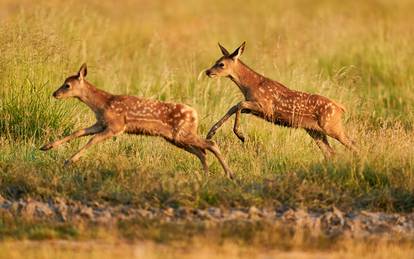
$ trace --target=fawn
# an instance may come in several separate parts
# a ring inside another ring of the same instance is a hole
[[[206,139],[211,139],[218,129],[224,123],[235,113],[235,119],[233,131],[238,138],[243,142],[245,138],[239,128],[239,120],[241,113],[249,113],[264,119],[277,125],[296,128],[304,128],[306,131],[314,140],[323,153],[325,157],[330,157],[335,154],[334,150],[329,144],[327,136],[333,137],[349,149],[357,153],[357,149],[345,133],[341,120],[341,116],[345,112],[345,108],[341,105],[323,96],[292,90],[278,82],[267,78],[254,71],[242,62],[240,58],[245,48],[245,42],[243,42],[231,55],[222,45],[218,44],[223,56],[217,60],[213,66],[205,72],[210,78],[217,77],[228,77],[237,85],[245,97],[245,101],[242,101],[230,108],[226,114],[211,128]]]
[[[65,161],[65,165],[75,162],[79,159],[86,149],[95,144],[114,136],[124,133],[156,136],[160,136],[172,144],[193,154],[199,158],[205,172],[208,173],[208,166],[206,160],[206,149],[214,154],[221,164],[228,178],[233,178],[233,174],[227,165],[220,152],[218,147],[213,141],[204,139],[197,135],[197,129],[198,121],[197,112],[192,108],[186,105],[177,103],[170,103],[153,100],[144,99],[139,97],[122,95],[113,95],[97,88],[85,80],[87,73],[87,67],[84,63],[77,74],[66,79],[61,87],[56,90],[53,95],[56,99],[60,99],[70,97],[75,97],[87,105],[95,114],[97,122],[93,126],[79,130],[61,139],[47,144],[40,148],[44,151],[54,148],[64,143],[76,138],[89,135],[94,135],[89,142],[68,160]]]

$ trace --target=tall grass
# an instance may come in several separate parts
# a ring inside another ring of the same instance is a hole
[[[10,197],[33,196],[41,197],[60,196],[81,199],[132,203],[142,206],[270,206],[281,205],[319,207],[334,205],[347,209],[358,208],[391,211],[411,211],[414,207],[414,143],[413,126],[414,86],[413,4],[409,1],[289,1],[160,1],[83,1],[73,0],[63,5],[57,1],[24,2],[17,4],[2,2],[0,34],[0,173],[0,193]],[[219,58],[218,40],[231,50],[246,39],[247,47],[242,59],[254,69],[295,89],[322,94],[347,106],[346,127],[361,149],[360,157],[355,157],[332,140],[338,152],[337,158],[330,162],[324,161],[318,149],[303,131],[277,127],[244,114],[241,125],[249,141],[242,145],[232,133],[230,122],[214,137],[239,180],[235,184],[226,180],[217,162],[210,158],[211,174],[204,177],[197,159],[156,138],[121,136],[90,149],[77,165],[62,169],[62,162],[79,148],[86,140],[77,140],[44,154],[37,150],[41,144],[93,123],[93,114],[83,105],[74,100],[59,101],[52,99],[51,93],[85,61],[89,66],[88,80],[106,91],[186,103],[196,108],[200,115],[200,132],[204,135],[215,121],[243,97],[230,80],[197,79],[197,75]]]
[[[53,32],[48,29],[48,24],[45,20],[43,25],[35,20],[45,18],[42,14],[25,15],[23,11],[13,20],[8,22],[3,21],[3,25],[0,29],[0,52],[2,56],[0,63],[1,98],[0,103],[0,134],[11,140],[39,139],[49,132],[59,130],[66,133],[73,128],[73,122],[71,118],[73,109],[62,103],[53,102],[50,97],[51,90],[55,86],[51,74],[52,69],[56,69],[68,57],[62,56],[63,49],[60,40],[53,36]]]

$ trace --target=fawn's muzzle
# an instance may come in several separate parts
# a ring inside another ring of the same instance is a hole
[[[211,77],[212,76],[212,72],[210,70],[206,70],[206,72],[205,72],[207,76]]]
[[[59,99],[60,96],[59,91],[58,89],[57,91],[55,91],[52,95],[54,98]]]

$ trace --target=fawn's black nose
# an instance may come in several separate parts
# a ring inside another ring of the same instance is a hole
[[[205,72],[207,76],[210,76],[211,75],[211,71],[209,70],[208,70]]]
[[[55,98],[58,98],[59,96],[58,91],[56,91],[51,95]]]

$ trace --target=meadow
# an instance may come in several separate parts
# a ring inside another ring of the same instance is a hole
[[[177,1],[79,1],[16,1],[1,0],[0,9],[0,194],[10,199],[30,197],[45,200],[55,197],[84,201],[101,201],[145,207],[250,207],[274,207],[283,206],[321,210],[334,206],[344,210],[366,210],[390,212],[412,212],[414,207],[414,29],[414,3],[408,0],[326,1],[270,1]],[[124,135],[109,140],[90,149],[78,163],[65,168],[62,163],[86,142],[86,137],[45,153],[38,150],[42,145],[94,122],[94,114],[77,100],[54,100],[51,95],[69,75],[75,74],[83,61],[88,64],[87,80],[100,88],[115,94],[126,94],[187,104],[198,110],[200,121],[199,133],[205,136],[212,125],[233,105],[242,99],[242,94],[229,79],[212,79],[199,75],[220,57],[218,41],[231,50],[244,41],[248,43],[241,59],[253,69],[294,89],[324,95],[344,105],[347,109],[345,120],[346,129],[361,151],[357,157],[331,138],[330,140],[338,154],[332,161],[324,160],[321,152],[304,131],[275,126],[249,115],[242,115],[241,126],[248,140],[244,144],[232,133],[232,119],[213,137],[236,175],[235,182],[227,180],[218,162],[209,154],[210,175],[204,175],[199,162],[195,157],[170,145],[160,138]]]

